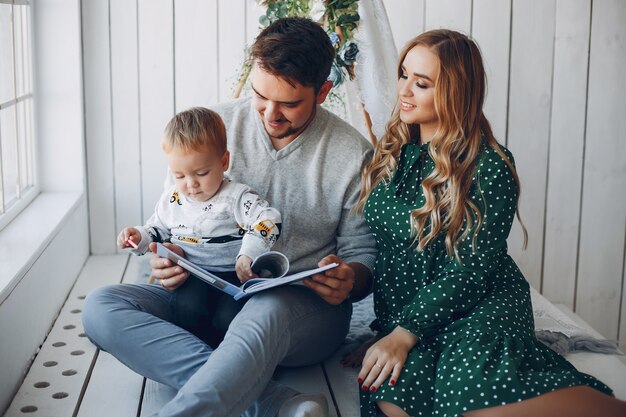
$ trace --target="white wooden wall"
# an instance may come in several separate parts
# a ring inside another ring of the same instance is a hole
[[[522,184],[521,212],[530,236],[528,249],[522,252],[520,227],[516,226],[510,239],[511,252],[532,285],[552,301],[568,305],[608,338],[619,338],[626,346],[626,317],[624,267],[626,260],[626,84],[623,80],[623,70],[626,66],[626,1],[616,0],[384,0],[397,47],[424,30],[446,26],[472,35],[481,46],[488,71],[489,87],[486,110],[498,139],[514,152]],[[92,254],[114,253],[116,233],[124,226],[138,224],[149,215],[162,187],[166,165],[158,144],[165,124],[175,112],[194,105],[206,105],[228,99],[243,55],[244,47],[257,34],[260,10],[254,0],[91,0],[82,2],[84,50],[87,156]]]

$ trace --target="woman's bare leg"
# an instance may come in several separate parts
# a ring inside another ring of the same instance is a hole
[[[578,386],[576,387],[566,388],[548,393],[516,403],[467,412],[462,415],[466,417],[552,417],[558,416],[577,417],[626,417],[626,403],[587,386]]]
[[[380,401],[376,403],[386,417],[410,417],[406,412],[396,405],[392,403]]]

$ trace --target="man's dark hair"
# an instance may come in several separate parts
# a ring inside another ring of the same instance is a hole
[[[328,36],[319,25],[307,18],[291,17],[279,19],[263,30],[257,37],[251,48],[251,59],[262,69],[273,75],[281,77],[293,85],[297,82],[306,87],[313,87],[317,93],[328,77],[335,54],[334,49]]]

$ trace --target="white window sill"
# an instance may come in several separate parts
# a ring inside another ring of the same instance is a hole
[[[0,233],[0,304],[4,301],[43,252],[57,233],[67,218],[76,208],[84,197],[83,193],[77,192],[56,192],[54,193],[42,193],[35,198],[29,206],[6,226]],[[71,250],[70,243],[67,250]]]

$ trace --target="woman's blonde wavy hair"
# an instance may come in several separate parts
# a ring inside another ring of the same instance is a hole
[[[398,79],[402,74],[402,64],[408,52],[418,45],[426,47],[439,58],[440,70],[435,82],[434,101],[436,115],[440,123],[437,131],[429,144],[429,152],[435,164],[434,170],[422,183],[425,199],[424,205],[411,212],[411,229],[415,236],[418,250],[422,250],[439,235],[445,232],[445,244],[448,255],[459,258],[458,243],[467,237],[473,228],[473,242],[482,224],[483,215],[468,195],[483,141],[501,156],[513,174],[517,190],[517,203],[520,193],[519,178],[513,165],[500,147],[482,110],[486,91],[486,77],[480,52],[476,43],[463,34],[449,30],[439,29],[423,33],[409,41],[401,51],[398,68]],[[419,141],[419,125],[409,125],[400,120],[398,100],[385,132],[376,146],[373,158],[363,171],[360,198],[354,210],[361,212],[372,189],[382,181],[390,181],[395,170],[402,146],[408,143]],[[516,208],[517,216],[523,230],[525,247],[527,240],[527,233]]]

